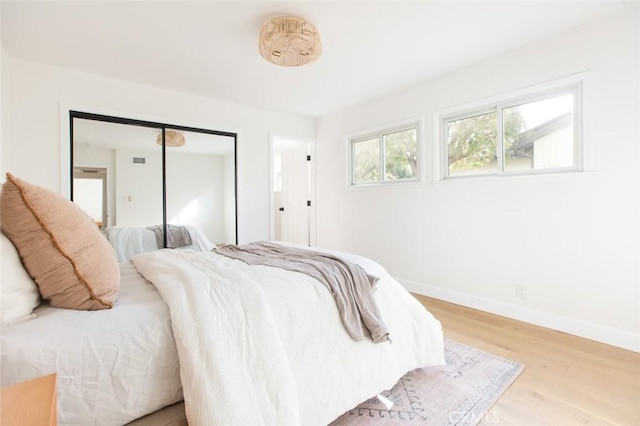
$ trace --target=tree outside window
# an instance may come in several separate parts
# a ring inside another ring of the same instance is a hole
[[[529,101],[526,98],[460,115],[444,120],[445,141],[447,156],[447,177],[513,173],[528,173],[536,171],[575,170],[577,166],[576,161],[576,112],[574,108],[578,88],[563,90],[555,95]]]
[[[418,174],[418,130],[417,123],[404,128],[380,132],[376,135],[351,139],[352,171],[352,185],[364,184],[381,183],[396,181],[417,180]]]

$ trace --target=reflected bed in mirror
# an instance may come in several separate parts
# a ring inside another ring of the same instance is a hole
[[[105,230],[105,234],[115,250],[117,258],[120,263],[129,261],[133,255],[157,250],[163,247],[162,239],[160,239],[154,230],[162,227],[158,225],[150,227],[110,227]],[[168,235],[171,235],[173,230],[177,231],[179,237],[172,239],[175,243],[168,246],[169,248],[180,249],[189,249],[197,251],[211,251],[217,246],[211,242],[200,228],[193,226],[184,226],[169,225],[168,230]],[[187,239],[181,238],[183,228],[186,233]]]
[[[236,193],[236,135],[231,133],[70,111],[71,123],[71,166],[72,170],[71,199],[86,211],[102,229],[111,234],[120,229],[144,229],[159,224],[164,232],[169,224],[197,229],[204,239],[212,244],[237,244]],[[160,247],[168,247],[165,237]],[[122,252],[131,253],[130,247]]]

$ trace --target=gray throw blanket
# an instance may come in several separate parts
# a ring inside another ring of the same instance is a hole
[[[379,278],[369,275],[358,265],[330,254],[317,252],[263,241],[242,245],[229,245],[216,248],[216,252],[227,257],[241,260],[250,265],[260,265],[276,267],[309,275],[323,283],[334,297],[344,325],[348,333],[354,340],[359,341],[364,338],[363,324],[368,330],[374,343],[379,343],[389,339],[389,332],[382,318],[374,298],[374,291]]]
[[[183,226],[167,224],[167,248],[178,248],[193,244],[192,240],[187,228]],[[155,233],[158,248],[164,248],[163,226],[159,225],[147,227],[147,228]]]

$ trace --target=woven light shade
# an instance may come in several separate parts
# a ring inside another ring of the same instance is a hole
[[[171,147],[180,147],[185,145],[185,139],[184,135],[176,131],[170,130],[165,130],[165,140],[166,146]],[[159,133],[156,141],[158,145],[162,145],[162,133]]]
[[[316,28],[310,23],[302,18],[291,16],[280,16],[272,19],[262,27],[259,40],[259,49],[261,56],[268,61],[277,65],[289,67],[305,65],[318,59],[322,51],[322,46],[319,34]]]

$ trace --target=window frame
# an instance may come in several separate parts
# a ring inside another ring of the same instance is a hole
[[[454,181],[472,179],[478,179],[533,176],[563,173],[585,172],[585,143],[583,135],[584,111],[584,76],[578,76],[553,83],[529,88],[513,93],[469,104],[451,108],[434,114],[435,139],[437,140],[435,157],[437,170],[435,181]],[[503,121],[503,111],[509,108],[566,95],[573,94],[573,167],[564,167],[524,170],[506,170]],[[482,173],[454,176],[449,176],[449,162],[447,126],[450,122],[486,114],[496,112],[496,171],[489,173]]]
[[[422,160],[421,156],[422,134],[422,119],[412,119],[394,125],[386,126],[374,131],[363,132],[347,138],[348,142],[348,186],[354,188],[371,187],[421,182]],[[416,171],[415,176],[411,178],[389,179],[385,179],[386,169],[384,136],[404,131],[416,129]],[[374,139],[378,140],[380,168],[380,179],[376,181],[364,182],[355,182],[356,163],[355,146],[357,143],[367,141]]]

